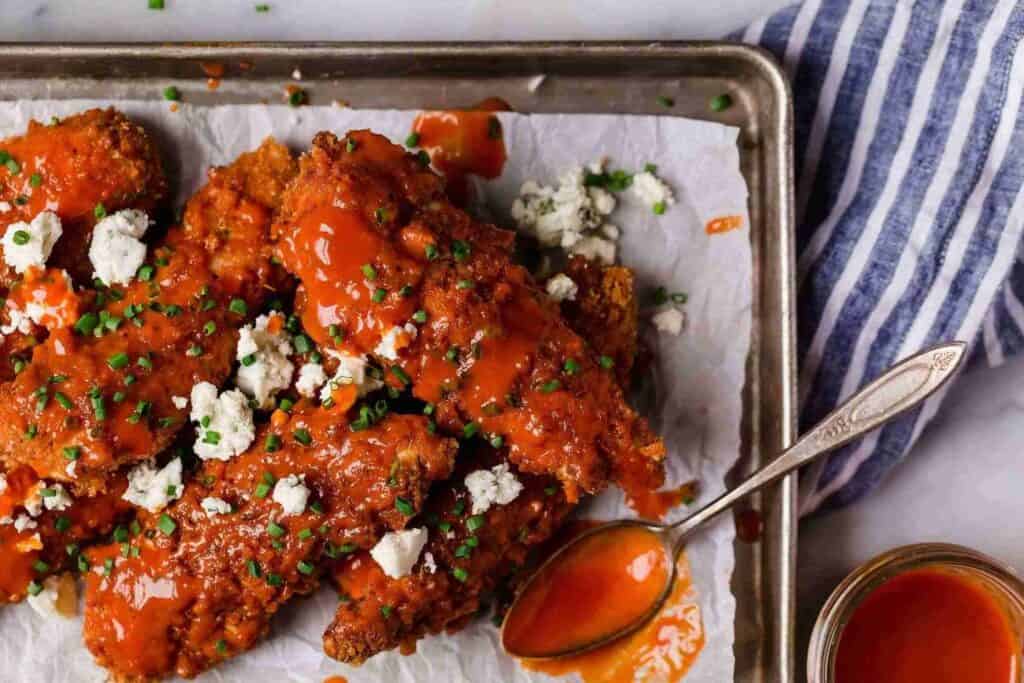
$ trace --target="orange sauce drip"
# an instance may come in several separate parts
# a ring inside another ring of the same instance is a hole
[[[411,259],[399,255],[383,235],[375,231],[362,214],[354,210],[328,206],[319,208],[306,214],[285,241],[282,251],[286,265],[302,282],[311,303],[303,312],[303,324],[319,344],[330,344],[329,326],[338,325],[346,331],[347,339],[360,349],[373,349],[390,328],[404,324],[414,312],[414,301],[389,291],[386,300],[375,303],[372,298],[376,289],[383,284],[382,278],[368,278],[363,267],[373,263],[377,269],[404,267],[414,271],[419,268]]]
[[[40,320],[40,324],[50,330],[73,325],[79,317],[79,301],[69,277],[62,270],[50,268],[44,269],[32,267],[25,272],[22,280],[13,287],[7,298],[7,305],[25,311],[29,304],[39,304],[45,311]]]
[[[223,63],[215,62],[201,62],[200,66],[203,72],[208,78],[215,79],[219,79],[223,77],[225,72],[225,66]]]
[[[490,179],[498,177],[502,172],[507,156],[501,124],[492,111],[508,109],[506,103],[489,99],[471,110],[429,111],[421,113],[414,122],[412,131],[419,136],[419,144],[429,155],[433,166],[448,178],[448,193],[458,203],[465,203],[469,195],[468,175],[475,175]]]
[[[682,555],[677,563],[677,578],[673,590],[662,609],[649,623],[633,634],[588,653],[565,658],[542,660],[522,660],[522,666],[557,677],[575,673],[586,683],[633,683],[638,680],[676,681],[682,678],[697,659],[706,642],[696,593],[686,558]]]
[[[634,487],[627,493],[626,502],[641,517],[647,519],[662,519],[668,511],[682,504],[688,504],[695,499],[699,484],[694,480],[675,488],[663,491],[656,491],[640,487]]]
[[[707,234],[718,234],[728,232],[742,227],[742,216],[731,215],[714,218],[707,223],[705,228]]]
[[[324,679],[323,683],[349,683],[345,677],[338,675],[333,675],[335,676],[330,676]]]
[[[935,568],[910,571],[893,577],[871,592],[857,608],[841,634],[835,664],[836,683],[1009,683],[1017,679],[1017,655],[1019,645],[1003,608],[983,585],[963,575]]]
[[[583,646],[627,626],[645,614],[664,588],[670,572],[669,561],[660,538],[640,527],[622,527],[611,531],[592,535],[580,540],[533,579],[508,615],[501,634],[508,651],[525,656],[539,656]]]

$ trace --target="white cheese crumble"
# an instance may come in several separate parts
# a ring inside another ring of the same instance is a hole
[[[277,481],[273,490],[272,499],[281,506],[285,515],[301,515],[305,510],[310,491],[304,484],[304,475],[296,475],[292,474],[282,478]]]
[[[0,473],[0,493],[6,490],[8,485],[6,476],[2,473]]]
[[[14,527],[17,532],[21,532],[28,529],[32,529],[37,527],[37,523],[27,515],[21,513],[14,521]]]
[[[51,576],[42,581],[42,590],[35,595],[27,594],[27,601],[34,611],[41,616],[45,618],[56,618],[62,616],[58,610],[59,588],[60,580],[58,576]]]
[[[262,315],[251,325],[244,326],[241,330],[236,352],[236,358],[240,363],[236,376],[236,383],[239,389],[255,399],[260,407],[265,409],[273,406],[273,395],[289,387],[291,383],[294,369],[289,357],[293,351],[290,341],[285,333],[283,323],[279,328],[282,332],[274,333],[269,331],[268,326],[272,317],[281,315],[275,312],[272,316]]]
[[[56,242],[62,234],[62,228],[59,216],[52,211],[42,211],[34,217],[30,223],[18,222],[9,225],[2,239],[4,260],[19,273],[24,273],[30,266],[43,267],[49,257]]]
[[[587,236],[572,245],[569,249],[569,253],[573,255],[579,255],[591,260],[596,261],[604,265],[611,265],[614,263],[616,254],[616,246],[613,241],[597,236]]]
[[[634,175],[630,189],[631,195],[645,205],[652,208],[658,213],[663,213],[668,206],[675,204],[675,199],[671,190],[668,185],[650,171],[646,170]]]
[[[253,414],[245,395],[239,390],[235,389],[218,394],[217,387],[208,382],[202,382],[193,386],[190,397],[192,408],[190,416],[193,421],[198,423],[194,451],[201,460],[215,459],[225,461],[245,451],[256,437],[253,422]]]
[[[436,562],[433,555],[429,552],[425,552],[423,555],[423,567],[427,572],[432,574],[437,572],[437,568]]]
[[[4,201],[0,201],[0,213],[6,213],[12,209],[12,205],[8,202]]]
[[[53,510],[62,511],[68,509],[74,502],[61,483],[55,483],[45,488],[46,494],[41,494],[43,506],[47,510]]]
[[[176,408],[181,410],[185,409],[188,405],[189,402],[187,397],[179,396],[176,395],[171,397],[171,401]]]
[[[33,322],[27,313],[8,300],[5,307],[10,322],[0,327],[0,334],[8,335],[16,331],[26,334],[31,334]]]
[[[559,177],[557,188],[541,185],[533,180],[526,180],[520,189],[519,197],[512,204],[511,215],[522,231],[532,235],[545,247],[559,246],[568,249],[582,239],[585,233],[598,229],[605,223],[605,217],[613,212],[617,203],[614,196],[602,188],[585,186],[586,170],[578,165]],[[602,169],[601,163],[591,166],[591,171],[600,173]]]
[[[45,486],[45,482],[41,481],[34,485],[28,493],[22,503],[25,510],[31,517],[36,517],[41,513],[43,508],[41,491]]]
[[[652,317],[652,321],[658,331],[665,332],[674,335],[679,335],[682,331],[685,319],[684,314],[677,310],[672,308],[668,308],[659,312]]]
[[[487,511],[493,504],[504,505],[516,499],[523,489],[523,485],[510,470],[506,463],[501,463],[488,470],[477,470],[465,476],[465,484],[472,499],[472,513],[476,515]]]
[[[180,458],[174,458],[159,470],[152,460],[144,461],[128,472],[128,487],[121,499],[152,512],[156,512],[164,508],[173,500],[179,498],[182,492],[182,463]]]
[[[369,361],[363,356],[357,356],[345,353],[328,350],[329,355],[338,360],[338,366],[334,375],[321,391],[320,397],[322,401],[327,400],[334,389],[347,385],[356,385],[358,392],[358,396],[362,396],[382,387],[384,382],[369,375],[367,371]]]
[[[232,507],[228,502],[216,497],[206,497],[201,500],[200,505],[208,517],[212,517],[221,514],[228,514],[232,511]]]
[[[305,363],[300,367],[298,379],[296,383],[296,390],[302,396],[308,398],[313,398],[316,394],[317,390],[327,382],[327,377],[321,363]]]
[[[426,528],[414,528],[385,534],[370,552],[371,556],[381,568],[387,576],[397,579],[407,575],[418,560],[420,553],[428,538],[428,532]]]
[[[574,301],[578,292],[578,287],[574,281],[564,274],[558,274],[548,280],[546,284],[546,290],[549,297],[556,302],[569,301]]]
[[[89,257],[94,269],[94,276],[107,284],[128,284],[145,261],[147,247],[141,240],[151,222],[144,212],[132,209],[126,209],[107,216],[95,226],[89,251]]]
[[[399,351],[407,346],[411,340],[416,338],[418,331],[414,324],[407,323],[402,327],[394,326],[387,331],[383,336],[380,342],[374,350],[374,353],[388,360],[399,360]]]
[[[73,461],[69,462],[65,468],[65,471],[68,477],[73,479],[77,477],[76,470],[78,462],[77,459]]]

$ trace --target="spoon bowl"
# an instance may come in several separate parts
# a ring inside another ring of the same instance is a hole
[[[895,365],[848,400],[761,469],[690,516],[669,526],[637,520],[618,520],[589,529],[552,554],[520,589],[504,618],[501,631],[502,645],[510,655],[530,659],[565,657],[589,652],[637,631],[658,613],[671,593],[676,577],[676,562],[690,533],[740,500],[832,450],[854,440],[924,401],[954,375],[965,357],[966,343],[952,342],[932,347]]]

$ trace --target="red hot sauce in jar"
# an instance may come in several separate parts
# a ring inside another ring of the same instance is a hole
[[[1018,664],[1016,638],[1005,609],[995,595],[978,580],[954,571],[938,568],[923,568],[896,575],[872,591],[855,610],[841,633],[836,655],[834,679],[836,683],[1012,683],[1017,680]]]

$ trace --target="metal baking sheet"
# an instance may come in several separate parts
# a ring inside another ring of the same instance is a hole
[[[792,209],[791,102],[786,79],[769,54],[752,47],[726,43],[680,42],[672,43],[340,44],[176,44],[0,45],[0,99],[41,98],[158,99],[167,85],[175,85],[194,104],[278,102],[297,68],[312,104],[337,103],[359,108],[437,109],[464,106],[490,96],[502,96],[516,111],[657,114],[715,120],[740,127],[741,164],[750,192],[751,236],[754,260],[754,321],[744,402],[743,455],[735,473],[739,477],[793,441],[796,431],[795,392],[794,234]],[[795,480],[791,477],[760,495],[754,503],[764,518],[764,536],[756,544],[737,543],[733,588],[737,602],[736,641],[736,680],[746,683],[789,682],[796,679],[793,645],[796,541]],[[735,105],[720,114],[709,110],[708,100],[724,91],[731,93]],[[217,90],[209,90],[204,65],[223,65],[225,72]],[[670,110],[659,103],[659,96],[675,100]]]

